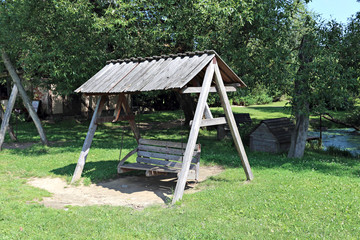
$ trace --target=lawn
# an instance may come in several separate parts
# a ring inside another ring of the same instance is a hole
[[[59,177],[70,180],[88,128],[88,122],[78,123],[72,120],[44,125],[49,140],[54,144],[50,147],[45,147],[40,144],[21,150],[4,149],[0,154],[0,239],[325,239],[360,239],[360,160],[356,158],[349,158],[308,150],[303,159],[288,159],[285,154],[272,154],[251,152],[246,148],[255,179],[249,183],[245,181],[245,175],[231,140],[217,141],[215,130],[201,130],[199,140],[202,145],[201,165],[222,165],[227,170],[199,184],[203,190],[197,193],[184,195],[183,200],[174,206],[156,206],[138,210],[126,207],[97,206],[85,207],[70,207],[66,210],[47,208],[37,202],[43,197],[50,196],[49,192],[26,185],[26,181],[32,177]],[[85,184],[116,177],[116,168],[119,156],[119,147],[123,130],[120,123],[99,125],[83,174]],[[249,112],[256,122],[267,118],[289,116],[289,111],[284,108],[282,103],[274,103],[270,105],[243,107],[233,107],[234,112]],[[148,130],[141,132],[144,137],[178,141],[184,139],[185,128],[162,129]],[[18,127],[18,136],[22,142],[39,141],[33,123],[20,123]],[[172,112],[149,114],[141,116],[142,121],[155,121],[160,115],[162,120],[175,120],[182,114],[178,111]],[[127,127],[124,131],[124,155],[134,148],[136,143]],[[216,113],[220,113],[219,109],[214,109]]]

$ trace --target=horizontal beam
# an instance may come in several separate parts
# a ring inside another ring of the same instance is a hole
[[[186,87],[182,89],[181,88],[180,93],[184,94],[193,93],[200,93],[202,88],[203,87]],[[227,86],[225,87],[227,92],[236,92],[237,88],[238,87],[232,86]],[[210,93],[214,93],[218,91],[216,89],[215,87],[210,87]]]
[[[227,124],[227,122],[225,118],[226,117],[220,117],[218,118],[206,119],[202,119],[200,126],[200,127],[204,127],[211,126]],[[192,121],[190,121],[190,126],[192,125]]]

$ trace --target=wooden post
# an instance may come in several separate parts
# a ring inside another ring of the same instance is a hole
[[[78,162],[73,175],[71,182],[71,184],[75,182],[80,179],[86,160],[88,153],[89,153],[92,141],[97,127],[96,120],[101,114],[101,112],[105,102],[105,97],[101,95],[97,101],[96,107],[91,120],[86,138],[84,142],[82,150],[79,157]]]
[[[236,124],[234,116],[232,112],[231,106],[227,96],[225,88],[217,62],[215,65],[215,81],[218,92],[220,97],[221,103],[224,109],[225,115],[227,119],[228,124],[237,150],[242,163],[243,168],[245,172],[248,181],[253,179],[253,174],[251,170],[245,150]]]
[[[132,111],[124,94],[120,94],[119,97],[120,100],[125,111],[128,116],[133,116],[133,115]],[[134,118],[131,118],[128,120],[131,128],[133,132],[137,142],[139,143],[140,135],[139,129],[138,129]]]
[[[16,84],[14,84],[6,109],[2,122],[0,132],[0,151],[2,148],[2,146],[4,142],[6,130],[8,126],[12,110],[14,106],[16,98],[18,91]]]
[[[173,197],[172,204],[173,204],[182,198],[189,171],[190,166],[199,131],[200,126],[204,112],[205,108],[206,100],[207,100],[211,84],[214,74],[214,63],[211,61],[207,68],[202,86],[202,88],[197,105],[192,125],[188,140],[184,154],[182,168],[177,183],[174,194],[174,199]]]
[[[15,134],[11,125],[9,123],[7,129],[7,130],[10,136],[10,137],[13,141],[17,141],[17,138]],[[0,119],[2,120],[5,114],[3,109],[0,103]],[[0,149],[1,151],[1,147],[0,145]]]
[[[47,139],[40,120],[37,115],[31,104],[30,100],[27,95],[25,90],[22,85],[19,77],[17,74],[15,69],[11,63],[10,59],[4,50],[2,50],[2,58],[7,69],[10,75],[18,89],[19,93],[23,100],[25,108],[26,108],[34,122],[40,136],[41,140],[44,145],[48,145],[48,141]]]

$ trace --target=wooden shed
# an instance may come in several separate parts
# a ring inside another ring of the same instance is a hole
[[[295,126],[292,121],[288,118],[276,118],[274,119],[270,119],[261,121],[259,125],[254,129],[250,135],[250,149],[253,151],[259,151],[276,153],[281,152],[285,152],[289,150],[291,142],[291,135],[293,130]]]

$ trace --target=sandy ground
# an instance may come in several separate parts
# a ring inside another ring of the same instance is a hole
[[[48,207],[63,209],[69,205],[78,206],[101,205],[124,206],[129,206],[135,208],[143,208],[154,204],[161,205],[165,205],[168,201],[174,190],[176,185],[176,178],[169,178],[169,176],[157,176],[153,177],[137,176],[125,176],[117,179],[88,186],[76,186],[68,185],[63,179],[57,178],[32,178],[27,182],[32,186],[47,190],[52,193],[52,197],[44,197],[41,203]],[[203,181],[209,177],[216,175],[223,171],[222,167],[213,166],[211,167],[201,167],[199,181]],[[191,183],[186,186],[185,194],[196,192],[195,183]]]

